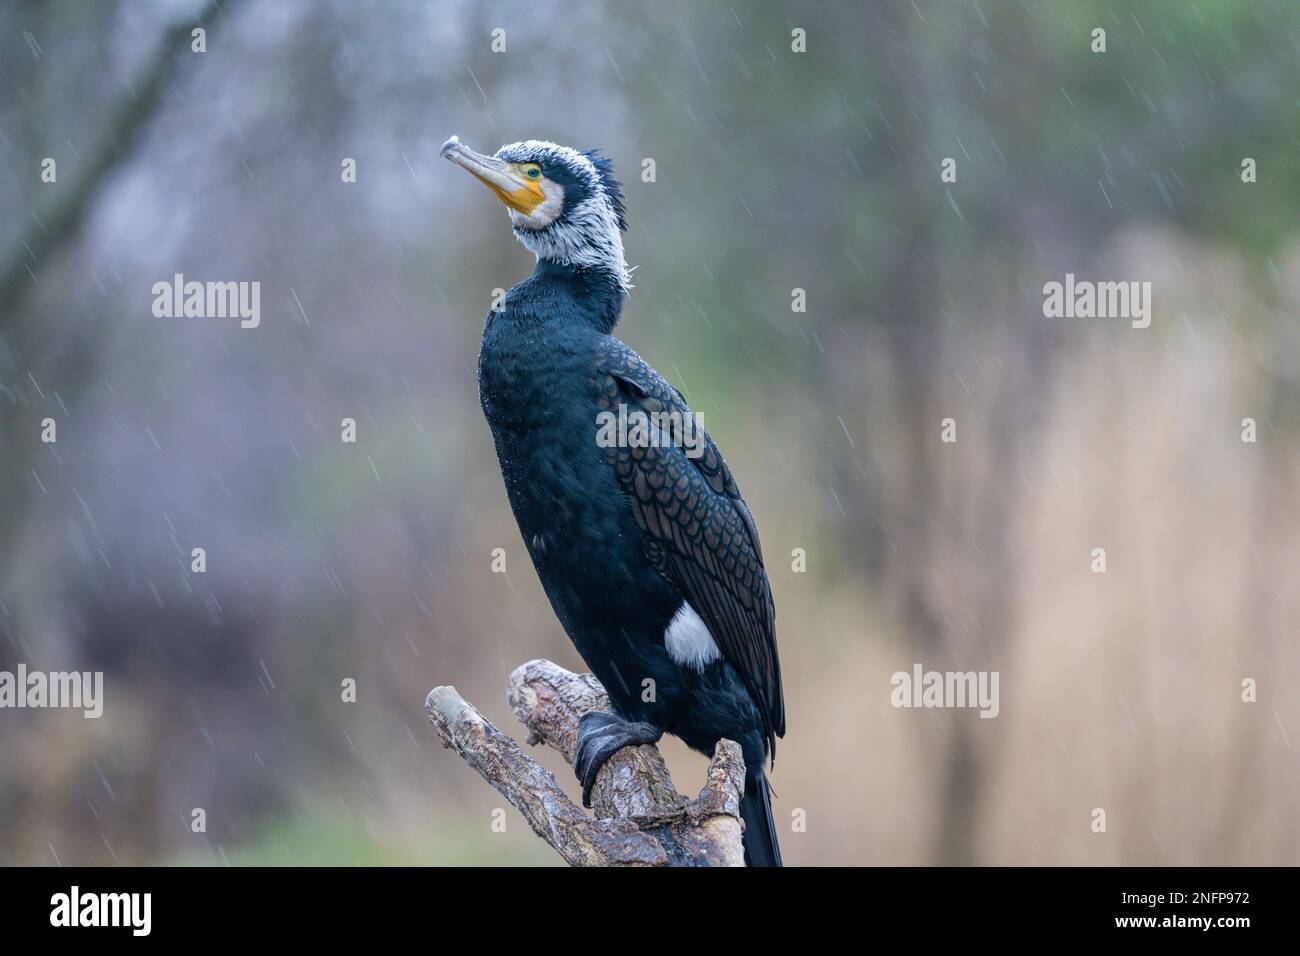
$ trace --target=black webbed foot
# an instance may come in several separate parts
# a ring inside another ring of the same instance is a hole
[[[580,717],[577,745],[574,764],[576,774],[582,785],[582,802],[585,807],[591,808],[591,792],[600,768],[622,747],[656,743],[662,735],[662,730],[648,723],[627,721],[615,714],[604,712],[589,712]]]

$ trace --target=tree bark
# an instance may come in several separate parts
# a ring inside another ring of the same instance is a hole
[[[512,738],[501,732],[451,686],[434,687],[426,699],[426,712],[445,747],[452,749],[524,815],[535,832],[573,866],[744,866],[739,805],[744,788],[745,770],[740,745],[726,739],[718,742],[703,789],[693,801],[677,793],[655,745],[623,748],[600,771],[592,791],[594,818],[572,801],[549,772],[526,754]],[[561,752],[570,763],[574,760],[579,720],[588,711],[608,711],[611,705],[601,684],[591,674],[574,674],[546,660],[535,660],[518,667],[510,676],[507,696],[516,715],[528,730],[528,744],[544,743]]]

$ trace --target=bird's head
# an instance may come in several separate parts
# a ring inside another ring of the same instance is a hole
[[[608,272],[625,292],[629,287],[629,274],[623,254],[621,232],[626,229],[622,188],[613,175],[613,161],[592,151],[582,152],[546,141],[528,140],[503,146],[492,156],[476,153],[454,136],[441,146],[441,156],[464,168],[488,186],[507,207],[516,238],[539,258],[562,265]]]

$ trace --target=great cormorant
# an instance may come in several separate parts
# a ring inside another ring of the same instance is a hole
[[[786,726],[772,600],[754,520],[715,444],[701,431],[690,431],[691,413],[683,397],[626,344],[611,335],[630,287],[621,234],[626,228],[622,189],[607,157],[537,140],[513,143],[487,157],[450,138],[440,153],[484,182],[507,205],[515,236],[537,256],[537,268],[486,315],[478,365],[480,401],[492,433],[509,500],[528,551],[555,613],[587,665],[607,689],[615,713],[590,713],[581,719],[575,767],[587,807],[597,772],[623,746],[656,742],[665,730],[708,756],[723,737],[740,742],[748,772],[742,805],[745,855],[750,865],[781,865],[764,766]],[[602,416],[617,412],[651,424],[651,440],[600,441]]]

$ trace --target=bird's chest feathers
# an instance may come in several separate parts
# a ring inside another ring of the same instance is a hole
[[[595,342],[591,337],[557,335],[532,337],[526,329],[486,329],[479,361],[480,399],[491,429],[512,510],[545,586],[564,580],[568,588],[598,567],[604,575],[624,576],[620,556],[627,540],[638,537],[633,514],[615,481],[604,450],[597,443],[599,425]]]
[[[478,374],[481,405],[489,423],[496,427],[530,428],[545,424],[556,412],[556,403],[573,403],[581,398],[582,382],[576,373],[575,362],[570,354],[550,349],[540,332],[521,331],[485,335],[480,349]]]
[[[479,372],[479,394],[481,407],[488,422],[493,428],[526,428],[535,421],[539,398],[543,393],[543,387],[523,364],[514,359],[484,363],[481,353]]]
[[[546,329],[494,328],[491,322],[485,332],[479,358],[480,401],[492,431],[512,502],[518,505],[524,500],[561,498],[572,502],[586,500],[594,490],[591,485],[609,471],[596,440],[596,383],[593,346],[582,340],[555,334]]]

